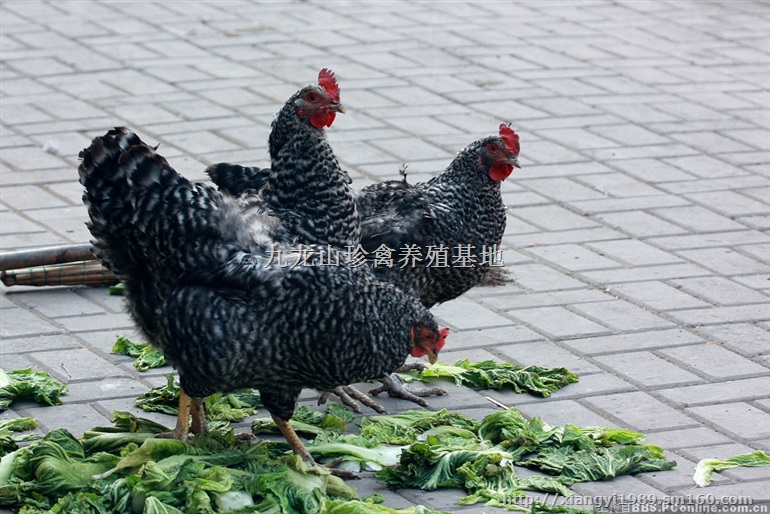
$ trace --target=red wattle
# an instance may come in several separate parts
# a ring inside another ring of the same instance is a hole
[[[330,127],[333,123],[336,117],[336,113],[332,112],[328,113],[328,118],[326,124],[327,127]]]
[[[317,128],[322,128],[331,124],[328,120],[329,114],[324,112],[319,112],[310,116],[310,121],[311,125]]]
[[[498,182],[501,182],[507,178],[511,174],[513,170],[513,166],[508,164],[502,163],[498,163],[491,166],[488,174],[491,179]]]
[[[424,350],[420,348],[416,347],[412,347],[410,351],[410,355],[414,357],[423,357],[425,354]]]

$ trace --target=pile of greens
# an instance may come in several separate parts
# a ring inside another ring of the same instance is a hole
[[[422,371],[412,371],[401,374],[407,382],[417,380],[428,382],[435,378],[452,378],[457,386],[467,386],[498,390],[503,389],[511,389],[517,393],[528,393],[544,397],[548,397],[555,391],[567,385],[578,381],[578,377],[564,368],[545,368],[537,366],[520,367],[509,363],[500,363],[493,360],[488,360],[476,363],[470,363],[466,358],[449,365],[439,362],[429,366]]]
[[[369,451],[387,455],[391,443],[409,445],[402,449],[397,465],[383,468],[376,476],[380,481],[397,488],[417,488],[425,490],[462,486],[468,494],[459,500],[460,505],[482,502],[489,506],[509,507],[510,499],[525,495],[522,491],[537,491],[570,495],[569,487],[574,483],[609,479],[621,475],[671,469],[677,463],[666,460],[661,447],[641,444],[646,436],[628,430],[594,427],[578,427],[571,425],[552,427],[539,418],[525,419],[516,409],[508,409],[486,416],[481,422],[443,410],[438,412],[410,411],[391,416],[379,416],[362,420],[360,437]],[[543,473],[522,478],[516,474],[516,465]],[[316,457],[317,443],[311,443],[307,449]],[[323,457],[340,457],[332,452],[325,451]],[[327,438],[322,448],[326,449],[331,441]]]
[[[359,500],[356,491],[321,467],[310,468],[290,452],[286,443],[263,440],[257,443],[240,441],[230,431],[212,431],[189,442],[158,438],[156,434],[169,430],[162,425],[117,411],[112,426],[95,428],[78,440],[64,429],[53,430],[41,440],[6,454],[0,461],[0,503],[27,514],[58,513],[106,514],[163,513],[301,513],[376,514],[433,512],[418,506],[398,512],[380,504],[382,497]],[[314,439],[305,446],[319,463],[333,460],[350,469],[379,469],[376,478],[391,486],[430,489],[462,486],[468,494],[457,502],[525,510],[510,502],[530,490],[570,495],[569,486],[575,482],[606,479],[623,474],[669,469],[676,464],[666,460],[659,447],[640,444],[645,436],[626,430],[576,426],[551,427],[538,418],[527,420],[514,409],[494,413],[479,421],[446,411],[409,411],[390,416],[376,416],[360,421],[360,435],[343,434],[353,414],[337,404],[326,414],[300,407],[295,424],[308,427]],[[580,511],[534,504],[531,513]],[[517,465],[545,473],[523,477],[516,474]],[[272,429],[266,422],[254,423],[260,431]]]
[[[6,410],[16,400],[31,400],[40,404],[57,405],[61,404],[60,396],[68,393],[67,386],[52,379],[48,373],[42,372],[35,372],[30,368],[6,372],[0,368],[0,412]]]

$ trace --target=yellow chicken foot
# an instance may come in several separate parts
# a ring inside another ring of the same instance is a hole
[[[369,391],[370,394],[375,396],[383,392],[387,392],[390,397],[399,398],[410,401],[426,408],[428,407],[428,403],[420,397],[429,396],[440,396],[449,394],[446,390],[438,387],[419,389],[410,389],[404,385],[401,378],[396,374],[391,374],[380,379],[383,385]]]
[[[317,464],[311,455],[304,446],[294,430],[287,421],[271,413],[272,418],[279,430],[285,438],[294,453],[298,455],[310,466],[317,466]],[[334,469],[330,469],[330,473],[341,478],[354,479],[359,478],[356,474],[349,471]]]
[[[358,402],[362,403],[373,410],[381,414],[388,414],[387,410],[385,409],[370,397],[352,386],[338,386],[331,391],[323,392],[319,398],[318,405],[322,405],[327,401],[329,394],[335,394],[340,400],[344,404],[357,413],[361,413],[361,408]]]
[[[176,427],[171,431],[158,434],[157,437],[162,438],[171,438],[179,440],[187,440],[190,430],[190,414],[192,409],[193,399],[185,393],[184,389],[180,389],[178,411]]]

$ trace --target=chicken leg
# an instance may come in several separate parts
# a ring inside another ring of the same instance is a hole
[[[317,464],[311,455],[301,442],[295,431],[287,421],[274,414],[271,414],[272,419],[280,431],[287,441],[293,452],[298,455],[310,466],[317,466]],[[334,469],[330,469],[330,474],[343,478],[351,479],[360,478],[354,473],[349,471]]]
[[[172,431],[158,434],[158,437],[165,438],[171,438],[186,441],[190,433],[195,434],[201,434],[206,431],[205,412],[205,404],[202,398],[196,397],[191,397],[180,387],[178,411],[176,426]],[[189,421],[192,414],[192,423]]]

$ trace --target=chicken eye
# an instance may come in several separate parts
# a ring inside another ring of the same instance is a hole
[[[497,145],[493,144],[489,144],[488,146],[487,144],[487,149],[490,153],[495,154],[499,152],[501,150],[500,149]]]
[[[306,98],[309,102],[314,103],[318,101],[319,100],[319,96],[315,93],[309,93]]]

